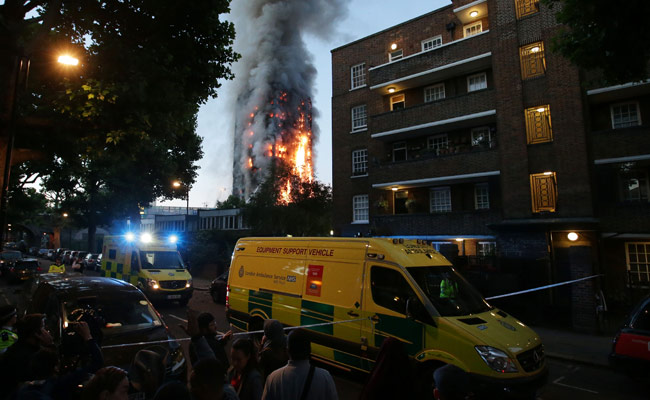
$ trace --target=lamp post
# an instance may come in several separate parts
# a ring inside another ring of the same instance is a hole
[[[175,188],[180,188],[181,186],[185,186],[186,192],[186,215],[189,215],[189,185],[183,185],[180,181],[176,180],[172,182],[172,186]]]
[[[68,244],[68,248],[72,249],[71,242],[71,230],[68,222],[64,224],[67,226],[68,234],[68,239],[69,237]],[[67,219],[69,216],[69,214],[67,212],[63,212],[62,214],[63,218],[67,221]]]
[[[25,55],[20,55],[16,57],[14,84],[10,101],[10,108],[9,135],[5,156],[2,187],[0,191],[0,246],[4,245],[5,235],[5,228],[7,225],[6,216],[10,177],[12,156],[16,132],[15,128],[17,116],[16,106],[20,90],[26,90],[29,74],[31,61],[29,56]],[[58,58],[58,62],[65,65],[74,66],[78,65],[79,60],[69,55],[63,55]]]

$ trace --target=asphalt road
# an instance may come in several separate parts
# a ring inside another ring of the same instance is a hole
[[[548,362],[550,370],[548,383],[538,394],[538,399],[546,399],[550,400],[561,399],[581,400],[602,399],[650,399],[650,383],[632,379],[606,368],[577,364],[549,358]],[[187,306],[191,309],[200,312],[207,311],[215,315],[220,332],[225,332],[231,328],[226,320],[224,306],[216,304],[212,301],[208,291],[198,288]],[[363,386],[364,377],[359,375],[352,375],[332,368],[328,368],[334,377],[340,399],[345,400],[358,399]],[[169,304],[155,304],[171,331],[177,338],[187,338],[186,334],[178,325],[187,323],[187,309],[175,303]],[[5,281],[0,279],[0,304],[17,304],[22,310],[29,299],[24,285],[7,285]],[[183,341],[183,347],[187,353],[188,341]],[[43,261],[42,266],[48,266],[49,262]],[[88,275],[98,275],[89,270]]]

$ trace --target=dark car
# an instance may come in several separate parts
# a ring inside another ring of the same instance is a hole
[[[27,308],[28,313],[46,313],[46,324],[60,350],[62,365],[67,369],[76,367],[81,342],[70,325],[75,322],[83,321],[89,324],[93,336],[102,348],[106,364],[128,369],[136,353],[142,349],[151,349],[164,356],[167,373],[167,378],[185,381],[187,369],[186,362],[179,344],[168,330],[160,315],[139,289],[129,283],[113,278],[60,274],[42,274],[37,285],[32,289],[31,302]],[[151,344],[139,344],[143,342],[160,342]],[[118,347],[109,346],[123,345]]]
[[[214,302],[218,304],[225,304],[228,278],[229,270],[226,271],[213,280],[210,287],[210,293]]]
[[[16,261],[23,258],[22,253],[19,251],[9,250],[4,251],[0,252],[0,272],[4,276],[7,272],[8,268],[14,265]]]
[[[23,282],[34,278],[41,270],[37,259],[21,259],[15,261],[12,265],[7,267],[4,276],[7,282],[12,282],[14,283]]]
[[[614,339],[612,351],[609,357],[610,365],[619,370],[633,376],[640,376],[645,377],[650,376],[650,296],[647,296],[637,304],[623,326],[617,333]]]
[[[93,270],[97,270],[98,266],[97,262],[98,258],[101,254],[93,253],[88,253],[81,262],[82,262],[82,264],[84,269]]]

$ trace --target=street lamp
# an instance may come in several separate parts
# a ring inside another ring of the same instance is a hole
[[[30,66],[31,61],[29,56],[25,55],[20,55],[16,57],[14,84],[9,103],[10,109],[9,134],[5,156],[2,186],[0,193],[0,244],[4,243],[5,237],[6,215],[9,186],[13,148],[15,139],[15,128],[17,116],[16,105],[22,82],[22,90],[26,89],[29,76]],[[74,66],[78,65],[79,59],[69,55],[63,55],[58,58],[58,62],[65,65]]]
[[[71,243],[71,230],[68,222],[64,224],[67,226],[68,232],[68,247],[71,248],[72,248]],[[63,211],[62,216],[67,222],[67,218],[69,217],[69,214],[66,212],[64,212]]]
[[[181,186],[185,186],[186,192],[186,215],[189,215],[189,185],[184,185],[178,180],[176,180],[172,182],[172,186],[177,189],[181,187]]]

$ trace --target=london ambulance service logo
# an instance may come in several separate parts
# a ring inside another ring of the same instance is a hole
[[[239,270],[238,273],[238,274],[240,278],[244,276],[244,269],[243,265],[242,265]]]

